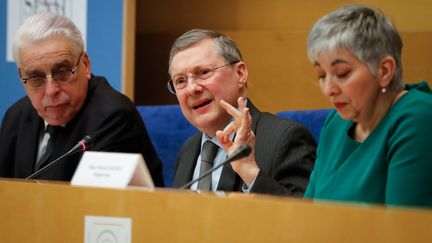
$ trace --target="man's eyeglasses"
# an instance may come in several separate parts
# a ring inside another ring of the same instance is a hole
[[[188,84],[189,79],[193,78],[194,82],[197,84],[201,85],[205,83],[205,81],[213,75],[215,71],[226,66],[231,65],[237,63],[237,61],[233,62],[227,63],[212,69],[206,68],[208,69],[202,69],[198,70],[192,74],[190,75],[178,75],[168,81],[167,86],[168,90],[173,94],[179,93],[180,92],[184,90]]]
[[[72,77],[75,73],[79,65],[81,56],[82,56],[83,52],[79,55],[79,56],[77,64],[74,67],[60,71],[52,73],[52,74],[44,76],[43,75],[30,77],[22,78],[20,79],[22,80],[24,84],[28,85],[33,88],[40,88],[45,86],[47,82],[48,78],[50,78],[50,77],[54,80],[59,84],[64,84],[70,81]]]

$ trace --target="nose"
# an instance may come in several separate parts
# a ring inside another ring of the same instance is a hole
[[[51,77],[47,77],[47,79],[45,87],[45,94],[48,96],[53,96],[59,92],[60,88],[59,89],[59,84]]]
[[[187,76],[187,84],[186,88],[188,93],[190,94],[194,94],[202,91],[202,87],[199,83],[195,81],[195,77],[191,76]]]
[[[321,89],[322,91],[325,96],[330,97],[337,95],[340,91],[340,90],[337,84],[332,78],[328,77],[326,77],[326,79],[320,82]]]

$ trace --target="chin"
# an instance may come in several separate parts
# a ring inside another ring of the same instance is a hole
[[[354,121],[355,117],[353,114],[350,114],[338,112],[341,117],[346,120],[349,120]]]
[[[53,119],[49,119],[51,120],[45,120],[49,123],[48,124],[55,126],[57,126],[67,124],[61,120]]]
[[[61,116],[51,116],[51,118],[45,120],[51,125],[64,125],[68,123],[68,122],[72,119],[67,117]]]

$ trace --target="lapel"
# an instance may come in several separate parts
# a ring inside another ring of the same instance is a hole
[[[43,120],[37,115],[35,111],[32,111],[28,118],[24,123],[24,126],[18,131],[17,150],[23,150],[21,151],[16,151],[16,161],[17,163],[15,168],[17,177],[26,177],[34,172],[34,167],[37,154],[38,145],[39,141],[39,135],[42,128],[43,130]]]
[[[257,124],[261,113],[253,104],[250,99],[248,99],[247,108],[248,106],[252,119],[252,130],[255,134],[256,135]]]
[[[216,190],[227,191],[237,191],[241,190],[242,182],[241,178],[236,174],[232,168],[231,164],[226,164],[223,168],[220,180],[219,179],[218,189]],[[249,109],[252,119],[252,129],[256,135],[256,127],[260,112],[252,103],[248,98],[247,106]]]
[[[197,159],[200,153],[201,148],[200,144],[202,133],[198,133],[200,134],[195,135],[190,142],[191,145],[190,148],[185,149],[178,162],[177,169],[176,174],[175,172],[176,177],[174,179],[173,186],[180,187],[192,180],[194,170],[196,165]]]

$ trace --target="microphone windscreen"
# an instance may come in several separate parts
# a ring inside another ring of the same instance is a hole
[[[88,135],[87,135],[80,141],[85,144],[86,149],[90,148],[93,144],[94,142],[94,138],[92,136]]]

